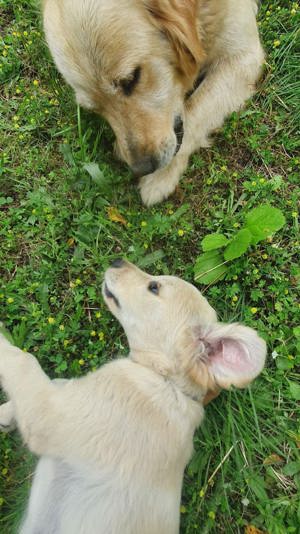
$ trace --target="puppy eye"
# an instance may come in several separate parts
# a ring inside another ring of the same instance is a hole
[[[160,294],[159,293],[160,284],[157,282],[154,281],[150,282],[148,286],[148,290],[152,293],[156,295]]]
[[[120,81],[119,83],[125,96],[129,96],[132,94],[135,87],[138,83],[140,79],[141,73],[141,67],[139,66],[135,68],[135,69],[129,78],[121,80]]]

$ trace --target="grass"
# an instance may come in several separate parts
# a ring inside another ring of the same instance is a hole
[[[200,241],[208,234],[220,231],[226,235],[242,225],[247,211],[266,201],[282,210],[287,223],[274,237],[260,243],[244,256],[232,263],[224,281],[210,286],[199,286],[224,321],[241,321],[258,329],[268,343],[269,353],[267,368],[250,389],[225,393],[207,408],[205,422],[195,437],[195,454],[185,473],[181,511],[183,533],[255,533],[285,534],[299,531],[300,513],[299,340],[299,237],[298,214],[299,186],[299,37],[300,9],[298,3],[278,0],[264,3],[259,16],[261,34],[268,55],[265,73],[257,95],[241,113],[232,115],[217,135],[214,146],[193,156],[185,177],[175,195],[157,208],[143,209],[129,170],[112,159],[112,132],[99,118],[76,108],[72,94],[55,69],[44,41],[38,8],[34,0],[0,0],[1,39],[0,44],[1,107],[0,113],[0,317],[13,334],[18,345],[34,353],[51,376],[79,376],[113,357],[117,353],[126,354],[127,347],[123,332],[103,305],[100,288],[102,272],[115,257],[122,255],[152,272],[179,275],[192,282],[194,264],[201,251]],[[15,433],[10,436],[0,436],[0,531],[12,534],[18,522],[31,478],[32,460]]]

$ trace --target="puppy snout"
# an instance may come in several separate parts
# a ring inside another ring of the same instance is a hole
[[[136,176],[141,176],[146,175],[152,173],[157,170],[160,166],[160,160],[156,155],[152,154],[148,154],[140,158],[134,162],[131,166],[131,167],[133,171]]]
[[[175,154],[178,152],[181,146],[184,134],[184,129],[183,122],[181,116],[176,116],[174,122],[174,127],[173,127],[177,142]]]
[[[118,258],[116,259],[111,263],[111,267],[114,268],[120,268],[124,266],[125,265],[125,261],[122,258]]]

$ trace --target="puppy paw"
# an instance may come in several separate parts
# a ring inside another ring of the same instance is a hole
[[[179,180],[179,176],[175,176],[171,174],[167,167],[166,169],[162,169],[155,172],[151,174],[145,176],[140,180],[139,187],[140,192],[143,203],[148,207],[160,202],[169,197],[174,191]]]
[[[11,401],[8,401],[0,406],[0,431],[5,432],[9,432],[15,429],[16,425],[16,423],[14,417],[14,412],[13,405]]]

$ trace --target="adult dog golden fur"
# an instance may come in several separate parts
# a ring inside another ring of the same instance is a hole
[[[52,382],[44,373],[35,357],[14,347],[0,334],[0,378],[10,401],[0,407],[0,429],[7,430],[16,422],[25,442],[32,451],[41,457],[36,470],[27,513],[21,529],[21,534],[175,534],[179,532],[180,498],[184,469],[192,453],[194,431],[203,419],[203,401],[207,393],[232,386],[245,387],[262,371],[266,352],[265,343],[253,329],[237,324],[217,323],[216,313],[196,288],[180,279],[169,276],[151,276],[122,260],[116,260],[106,272],[103,287],[104,298],[109,308],[122,325],[128,338],[130,350],[128,358],[118,359],[79,379]]]
[[[242,106],[255,90],[255,84],[260,74],[263,57],[256,24],[257,1],[253,0],[44,0],[44,24],[47,41],[58,68],[74,90],[79,104],[100,114],[107,119],[116,134],[116,153],[141,177],[140,190],[144,204],[150,205],[161,201],[172,193],[186,167],[190,153],[209,145],[211,133],[222,125],[225,117]],[[199,76],[202,81],[197,88],[196,80]]]

